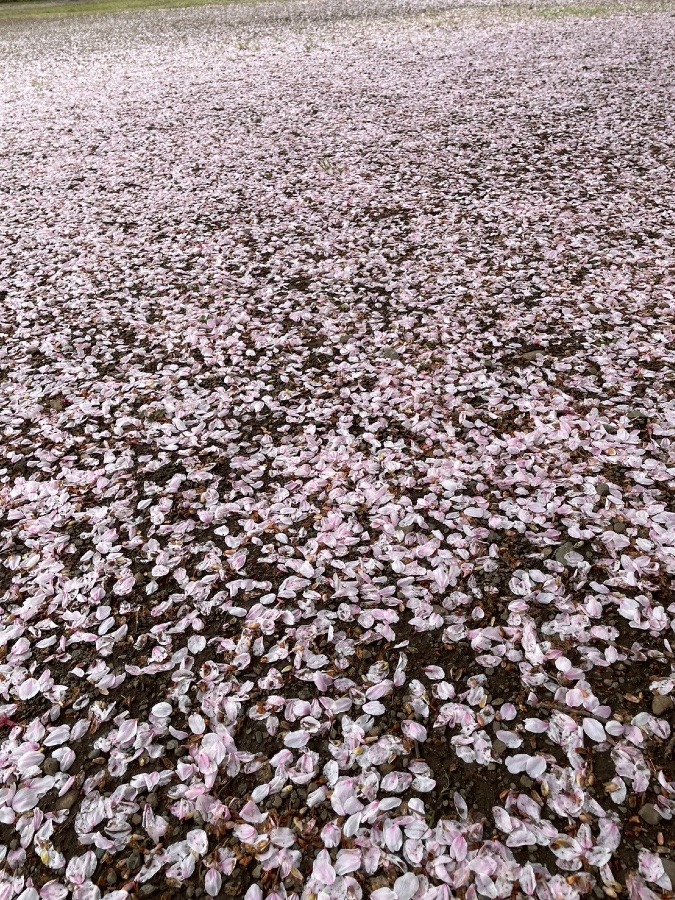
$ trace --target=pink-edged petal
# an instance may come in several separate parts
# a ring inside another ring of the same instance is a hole
[[[357,849],[341,850],[338,852],[334,868],[336,875],[341,876],[353,872],[358,871],[361,865],[362,855],[361,850]]]
[[[427,729],[419,723],[412,720],[404,720],[401,724],[401,732],[407,737],[412,740],[416,740],[419,742],[424,742],[427,737]]]
[[[222,874],[214,869],[209,869],[206,874],[204,885],[206,892],[210,897],[215,897],[219,894],[222,884]]]
[[[324,885],[329,886],[335,883],[336,877],[336,872],[331,862],[330,855],[327,850],[321,850],[317,856],[313,864],[312,877]]]

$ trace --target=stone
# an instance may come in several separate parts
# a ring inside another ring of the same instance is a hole
[[[497,757],[501,757],[501,756],[507,748],[507,745],[497,738],[492,745],[492,752],[493,756]]]
[[[51,776],[55,775],[60,769],[60,764],[55,758],[49,757],[44,761],[43,768],[44,773]]]
[[[79,790],[70,790],[61,797],[57,798],[53,808],[54,811],[65,810],[70,810],[77,800],[79,796]]]
[[[126,866],[129,871],[135,871],[141,868],[142,862],[141,855],[137,852],[132,852],[126,861]]]
[[[610,492],[609,486],[605,483],[601,483],[596,486],[596,491],[598,495],[602,497],[607,496]]]
[[[147,883],[141,886],[138,892],[140,897],[149,897],[155,894],[158,890],[157,886]]]
[[[660,814],[654,804],[644,804],[639,811],[639,815],[648,825],[658,825],[661,820]]]
[[[655,716],[661,716],[673,708],[673,698],[669,695],[657,695],[653,697],[652,706],[652,711]]]
[[[557,549],[555,553],[555,557],[556,561],[566,566],[566,555],[574,550],[574,544],[570,542],[565,542]]]
[[[386,359],[395,360],[400,360],[400,354],[392,348],[387,348],[382,351],[382,357]]]
[[[665,857],[661,857],[661,861],[663,865],[665,873],[669,878],[671,882],[671,890],[675,890],[675,861]]]

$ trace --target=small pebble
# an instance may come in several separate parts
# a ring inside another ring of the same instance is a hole
[[[639,815],[648,825],[656,825],[661,821],[661,817],[654,804],[644,804],[639,811]]]
[[[77,800],[79,796],[79,790],[71,790],[55,801],[53,808],[54,811],[65,810],[70,810]]]
[[[669,695],[657,695],[653,697],[652,706],[652,711],[655,717],[661,716],[673,708],[673,698]]]
[[[670,878],[671,884],[671,889],[675,891],[675,862],[669,858],[661,856],[661,861],[665,871],[665,874]]]
[[[134,852],[126,859],[126,866],[129,871],[135,871],[141,868],[142,860],[141,856],[138,852]]]

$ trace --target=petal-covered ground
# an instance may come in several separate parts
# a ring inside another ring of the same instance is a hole
[[[0,255],[0,818],[0,900],[196,897],[410,900],[663,896],[675,885],[674,635],[675,577],[674,7],[364,3],[346,0],[4,23],[1,36]]]

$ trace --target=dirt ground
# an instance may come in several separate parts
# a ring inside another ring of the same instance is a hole
[[[38,900],[196,897],[409,900],[671,896],[675,884],[673,646],[675,550],[675,305],[673,291],[675,8],[671,4],[300,1],[0,19],[0,825],[0,899]]]

